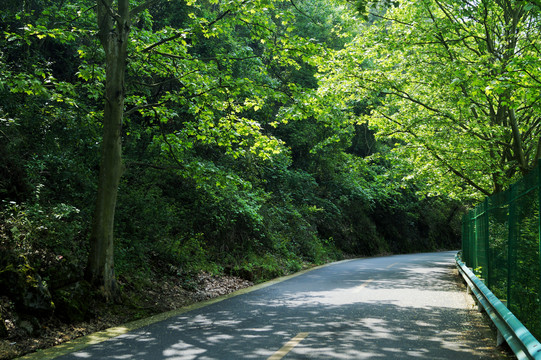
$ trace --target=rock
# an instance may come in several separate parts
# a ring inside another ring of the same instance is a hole
[[[89,299],[93,298],[92,287],[87,281],[81,280],[53,291],[53,297],[56,308],[55,313],[60,319],[68,323],[80,322],[86,319],[88,319],[91,314],[89,303]]]
[[[38,319],[32,315],[24,314],[20,314],[16,316],[15,321],[16,329],[23,332],[26,336],[35,337],[40,336],[41,332],[41,325]]]
[[[0,286],[8,297],[15,303],[15,308],[19,311],[39,315],[44,315],[51,314],[54,309],[54,304],[50,293],[45,282],[30,265],[27,260],[23,255],[9,257],[9,262],[4,262],[4,266],[0,268]]]
[[[30,321],[26,320],[23,320],[18,323],[18,325],[19,329],[23,330],[28,336],[32,336],[35,335],[35,327]]]
[[[51,291],[58,289],[77,282],[83,279],[83,270],[74,263],[69,261],[65,258],[62,258],[47,269],[46,274],[47,278],[49,279],[48,284]]]

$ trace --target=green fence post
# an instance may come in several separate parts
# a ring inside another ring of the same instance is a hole
[[[537,165],[537,170],[536,174],[537,176],[536,183],[538,195],[538,237],[539,256],[540,270],[541,268],[541,159],[538,159]],[[539,300],[539,309],[541,314],[541,277],[540,275],[538,292]]]
[[[491,259],[489,245],[489,199],[490,198],[486,197],[484,203],[484,211],[482,220],[483,222],[484,234],[485,260],[486,264],[483,266],[486,266],[486,283],[488,288],[491,289],[492,283],[492,273],[491,269],[492,269]]]
[[[473,209],[472,220],[472,237],[471,235],[472,243],[472,261],[471,266],[475,274],[479,264],[478,237],[478,230],[479,232],[477,217],[478,207],[477,207]]]
[[[462,220],[462,231],[461,238],[462,248],[461,246],[462,252],[462,259],[467,265],[468,261],[468,250],[467,233],[468,229],[467,224],[467,213],[463,215]]]
[[[516,264],[516,237],[517,233],[516,218],[516,186],[514,183],[510,188],[510,192],[508,220],[508,225],[509,229],[508,236],[508,258],[507,301],[507,307],[512,311],[511,307],[512,305],[512,285],[515,272]]]
[[[469,267],[470,261],[470,222],[469,211],[464,214],[463,219],[463,232],[462,236],[463,250],[463,257],[464,263],[468,265]]]
[[[473,268],[474,256],[475,239],[474,236],[475,227],[474,220],[474,210],[470,210],[468,213],[468,244],[469,248],[468,253],[469,253],[468,258],[468,265]]]
[[[476,232],[475,213],[475,209],[474,209],[469,212],[470,219],[469,217],[469,229],[470,233],[469,238],[470,252],[469,257],[470,255],[470,261],[469,265],[473,270],[476,266],[476,258],[477,260],[476,251],[476,235],[475,237]]]

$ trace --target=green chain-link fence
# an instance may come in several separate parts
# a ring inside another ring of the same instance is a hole
[[[479,205],[464,216],[462,226],[462,256],[464,261],[499,299],[506,303],[509,309],[530,331],[536,338],[541,339],[541,266],[540,249],[541,221],[540,214],[541,190],[541,167],[539,163],[534,170],[512,186],[509,190],[488,197]]]

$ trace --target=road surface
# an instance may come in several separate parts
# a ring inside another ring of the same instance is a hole
[[[494,359],[502,355],[494,347],[495,341],[488,336],[486,325],[482,326],[471,299],[460,282],[454,266],[454,252],[393,256],[343,261],[311,271],[277,284],[215,303],[142,328],[58,358],[63,360],[86,359],[130,359],[159,360],[218,359],[420,359]]]

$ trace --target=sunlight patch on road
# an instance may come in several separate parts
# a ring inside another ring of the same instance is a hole
[[[163,351],[163,357],[173,357],[178,360],[190,360],[195,359],[207,351],[207,350],[193,346],[193,345],[180,341],[180,342]]]
[[[397,329],[389,325],[388,321],[378,318],[363,318],[358,323],[359,329],[363,330],[364,328],[365,334],[362,335],[366,338],[379,339],[387,339],[396,340],[397,338],[396,333]]]
[[[354,293],[358,293],[362,291],[368,284],[374,280],[375,279],[368,279],[360,285],[354,288],[353,288],[352,292]]]
[[[418,289],[414,288],[392,288],[396,284],[389,280],[387,288],[387,281],[381,281],[375,280],[370,282],[368,287],[366,282],[356,287],[348,288],[335,289],[328,291],[312,291],[297,293],[286,294],[283,298],[266,301],[250,302],[250,305],[256,305],[268,307],[302,307],[306,308],[309,305],[328,305],[340,306],[350,304],[359,304],[363,303],[380,305],[387,304],[405,308],[413,308],[428,309],[436,307],[443,308],[460,309],[464,308],[462,302],[463,296],[460,292],[456,292]]]
[[[265,332],[272,331],[274,330],[273,326],[269,325],[259,328],[248,328],[242,330],[244,331],[261,332]]]
[[[230,335],[226,334],[217,334],[212,336],[207,339],[209,343],[216,343],[225,342],[225,341],[234,339],[234,337]]]

